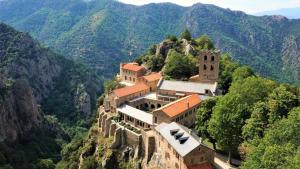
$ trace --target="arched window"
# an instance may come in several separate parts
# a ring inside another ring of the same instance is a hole
[[[147,109],[149,106],[146,102],[144,105]]]
[[[157,104],[157,108],[160,108],[161,106],[161,104]]]
[[[153,104],[151,104],[151,109],[155,109],[155,105]]]
[[[205,71],[207,68],[205,64],[203,68]]]
[[[212,72],[214,69],[214,68],[211,64],[211,68],[210,68]]]
[[[215,59],[213,55],[211,58],[211,61],[214,61]]]
[[[205,54],[204,58],[205,62],[207,60],[207,56]]]

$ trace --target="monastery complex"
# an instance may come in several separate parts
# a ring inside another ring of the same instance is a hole
[[[143,164],[143,168],[152,168],[156,166],[162,166],[169,169],[202,169],[223,168],[214,160],[215,156],[214,150],[203,144],[202,141],[192,130],[195,124],[197,110],[203,100],[218,95],[217,83],[219,70],[220,51],[203,51],[198,58],[199,60],[199,74],[190,78],[189,81],[181,81],[165,80],[160,72],[151,72],[146,68],[135,63],[120,63],[120,71],[117,77],[124,87],[116,89],[107,94],[100,109],[99,125],[105,137],[111,136],[115,136],[115,148],[125,143],[134,147],[140,146],[138,154],[144,158]]]

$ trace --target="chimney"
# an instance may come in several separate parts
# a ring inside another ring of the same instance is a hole
[[[190,105],[188,101],[187,102],[187,108],[190,108]]]

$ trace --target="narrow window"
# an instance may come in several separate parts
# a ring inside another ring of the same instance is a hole
[[[204,59],[206,62],[207,60],[207,56],[205,54]]]
[[[211,58],[211,61],[214,61],[215,59],[213,55]]]
[[[203,68],[205,71],[207,68],[205,64]]]
[[[211,64],[211,68],[210,68],[212,72],[214,69],[214,68]]]

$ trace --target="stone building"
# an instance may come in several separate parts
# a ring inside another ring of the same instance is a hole
[[[113,112],[116,112],[116,108],[126,103],[131,100],[145,95],[149,93],[150,91],[150,87],[143,83],[138,83],[132,86],[129,86],[117,89],[114,90],[107,98],[105,102],[106,106],[104,107],[108,107],[109,110]]]
[[[213,83],[218,81],[219,69],[219,64],[221,55],[220,51],[214,50],[205,50],[201,52],[199,56],[199,82],[208,82]]]
[[[201,101],[200,97],[196,94],[193,94],[180,99],[179,99],[153,111],[153,121],[155,124],[159,124],[164,122],[167,123],[176,122],[189,127],[190,126],[194,124],[196,116],[196,111],[200,105]]]
[[[161,166],[168,169],[212,169],[212,167],[214,152],[213,150],[201,144],[201,139],[195,135],[197,134],[192,133],[191,130],[175,122],[170,123],[162,123],[155,127],[156,152],[160,157]]]
[[[140,66],[136,63],[121,63],[120,66],[120,78],[123,83],[125,83],[125,85],[132,85],[138,83],[138,79],[142,76],[144,76],[146,72],[146,69],[142,66]]]
[[[150,87],[150,91],[156,91],[157,85],[157,84],[162,77],[160,73],[151,73],[153,74],[143,76],[139,78],[139,81],[144,83],[148,85]]]

